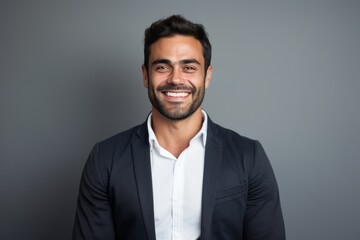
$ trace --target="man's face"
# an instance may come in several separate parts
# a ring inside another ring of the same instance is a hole
[[[171,37],[161,38],[150,46],[150,50],[148,72],[144,65],[142,68],[143,72],[144,84],[148,91],[149,98],[153,106],[153,110],[160,112],[164,116],[173,120],[181,120],[186,118],[193,114],[201,105],[204,97],[205,91],[209,84],[212,72],[212,67],[210,66],[205,73],[203,52],[201,43],[196,39],[190,36],[176,35]]]

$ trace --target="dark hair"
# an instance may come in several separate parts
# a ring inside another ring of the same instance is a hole
[[[205,72],[210,65],[211,61],[211,45],[208,38],[207,34],[203,25],[191,22],[180,15],[174,15],[167,18],[159,20],[151,24],[151,26],[145,30],[144,49],[144,64],[146,69],[148,70],[148,64],[150,52],[150,46],[155,42],[161,38],[168,37],[178,34],[182,35],[191,36],[199,40],[202,46],[203,50],[203,54],[205,61]]]

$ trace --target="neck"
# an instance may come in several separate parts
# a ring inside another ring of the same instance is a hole
[[[199,132],[202,126],[202,112],[200,107],[190,116],[182,120],[172,120],[164,116],[155,109],[153,109],[152,114],[152,127],[157,139],[157,140],[162,147],[171,153],[177,158],[189,145],[190,140]]]

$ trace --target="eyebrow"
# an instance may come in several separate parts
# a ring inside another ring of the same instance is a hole
[[[183,59],[185,60],[181,60],[180,63],[183,64],[189,64],[193,63],[199,65],[201,65],[200,62],[195,59]]]
[[[158,59],[154,60],[151,64],[152,66],[158,64],[167,64],[171,65],[171,61],[167,59]],[[180,64],[189,64],[193,63],[199,65],[201,65],[200,62],[195,59],[182,59],[184,60],[180,60]]]

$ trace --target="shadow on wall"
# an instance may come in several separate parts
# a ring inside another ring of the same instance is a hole
[[[146,90],[142,84],[140,66],[135,70],[123,64],[111,63],[99,63],[86,66],[69,68],[69,63],[51,74],[57,77],[49,82],[46,76],[42,76],[39,83],[34,83],[31,87],[36,88],[35,84],[39,85],[38,99],[30,99],[32,106],[41,105],[32,110],[30,114],[34,115],[33,120],[20,127],[28,130],[24,132],[18,132],[17,142],[6,143],[11,147],[21,146],[21,149],[4,151],[6,166],[9,171],[0,178],[7,182],[11,182],[11,186],[7,187],[2,200],[7,208],[1,218],[3,230],[0,239],[49,239],[56,240],[71,239],[71,234],[75,213],[76,202],[81,172],[92,146],[97,142],[144,121],[150,109]],[[21,225],[21,231],[18,230]]]
[[[126,67],[120,67],[115,63],[110,64],[97,64],[88,71],[85,71],[87,76],[83,78],[82,83],[83,87],[77,88],[78,102],[79,102],[77,120],[78,128],[81,129],[78,133],[77,139],[78,148],[73,148],[73,160],[65,163],[64,170],[69,169],[73,164],[77,167],[72,169],[70,178],[65,177],[65,182],[61,184],[64,189],[58,189],[69,197],[67,204],[63,204],[58,213],[65,209],[71,209],[63,219],[66,224],[69,220],[71,224],[67,226],[67,232],[72,230],[72,225],[75,212],[75,208],[81,172],[91,148],[95,143],[127,129],[143,122],[150,109],[146,90],[143,86],[141,77],[140,66],[135,69],[122,64],[120,65]],[[81,152],[75,150],[81,148]],[[62,179],[59,175],[57,180]]]
[[[80,100],[85,109],[79,109],[88,119],[83,119],[93,126],[87,126],[102,138],[111,136],[111,135],[140,123],[144,120],[150,110],[150,105],[147,99],[147,91],[143,86],[140,65],[137,69],[127,68],[120,68],[116,66],[112,67],[107,66],[102,68],[96,67],[86,72],[88,73],[87,80],[82,84],[87,84],[84,87],[85,92],[79,88]]]

